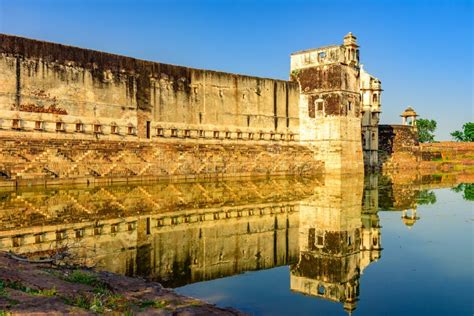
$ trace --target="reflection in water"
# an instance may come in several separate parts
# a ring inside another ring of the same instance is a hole
[[[343,178],[326,178],[325,184],[315,189],[315,195],[301,203],[300,211],[299,244],[300,253],[298,263],[291,266],[291,290],[343,303],[344,309],[349,312],[355,309],[359,291],[359,278],[365,267],[380,257],[381,248],[380,243],[380,227],[375,205],[377,197],[374,191],[377,177],[369,177],[367,191],[363,191],[363,179]],[[362,209],[361,201],[365,202]]]
[[[290,287],[292,291],[341,303],[346,311],[350,312],[355,309],[359,295],[359,279],[365,268],[381,257],[381,232],[378,210],[400,211],[403,222],[410,227],[420,218],[416,214],[416,204],[437,201],[431,188],[444,186],[451,187],[456,180],[452,178],[424,177],[406,182],[392,178],[371,175],[364,178],[325,177],[318,179],[298,179],[290,178],[247,181],[176,183],[99,187],[70,188],[64,187],[25,191],[0,191],[0,250],[11,250],[17,253],[43,255],[52,249],[67,247],[72,254],[75,262],[122,274],[146,276],[172,287],[234,275],[247,271],[267,269],[278,266],[290,265]]]
[[[462,183],[452,189],[454,191],[459,193],[461,192],[465,200],[474,201],[474,184],[470,183]]]
[[[297,261],[298,251],[297,239],[300,201],[312,194],[314,187],[320,186],[319,179],[269,179],[271,180],[148,185],[86,188],[65,188],[26,192],[4,192],[0,201],[0,219],[3,228],[0,234],[0,248],[6,250],[12,250],[18,253],[42,253],[54,248],[68,246],[80,263],[123,274],[148,276],[169,286],[175,286],[237,274],[244,271],[264,269]]]

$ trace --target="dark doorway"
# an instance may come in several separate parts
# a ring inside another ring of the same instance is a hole
[[[148,121],[146,123],[146,137],[149,139],[151,136],[151,123],[152,122]]]
[[[148,217],[146,220],[146,234],[149,235],[151,234],[151,219]]]

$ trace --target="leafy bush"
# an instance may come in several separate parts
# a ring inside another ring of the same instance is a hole
[[[433,134],[436,129],[437,125],[437,121],[427,119],[423,119],[419,118],[416,122],[418,133],[419,142],[424,143],[429,143],[434,142],[434,134]]]
[[[468,122],[463,125],[463,129],[462,131],[458,131],[458,130],[451,133],[451,135],[456,141],[465,142],[473,142],[474,140],[474,123],[472,122]]]

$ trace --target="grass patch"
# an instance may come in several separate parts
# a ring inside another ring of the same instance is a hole
[[[87,285],[93,287],[94,294],[107,296],[111,296],[112,293],[107,284],[100,280],[92,273],[84,272],[80,270],[75,270],[68,276],[63,279],[69,282]]]
[[[63,300],[65,304],[78,307],[85,309],[89,309],[90,305],[89,303],[89,299],[86,297],[81,295],[71,298],[67,297],[63,297]]]
[[[150,307],[159,309],[164,308],[169,305],[169,302],[163,300],[159,301],[153,300],[148,300],[146,301],[140,302],[139,305],[140,309],[142,310]]]
[[[7,291],[6,290],[5,282],[2,280],[0,280],[0,297],[7,297],[8,295]]]
[[[76,270],[63,279],[69,282],[87,285],[93,287],[93,294],[89,295],[82,295],[72,298],[63,298],[66,304],[92,311],[96,313],[103,313],[111,310],[115,311],[126,312],[130,310],[130,304],[123,296],[115,294],[111,291],[107,284],[102,281],[92,273],[86,272],[80,270]]]
[[[6,289],[7,288],[7,284],[4,280],[0,280],[0,297],[2,297],[7,300],[7,301],[9,304],[7,307],[13,306],[19,304],[19,301],[9,298],[9,295]],[[12,314],[5,311],[1,310],[0,311],[0,316],[6,315],[10,315]]]
[[[91,311],[98,313],[103,313],[107,311],[119,311],[125,313],[130,312],[130,304],[123,296],[119,295],[110,294],[110,292],[107,294],[96,294],[89,296],[85,295],[81,295],[71,298],[63,297],[63,301],[68,305],[74,306]]]
[[[55,288],[49,289],[33,289],[29,287],[18,281],[10,281],[0,280],[0,296],[7,296],[6,288],[8,288],[20,291],[31,295],[43,296],[52,297],[50,296],[55,296],[57,294],[57,290]]]
[[[65,280],[72,283],[77,283],[92,286],[94,287],[101,283],[97,278],[96,276],[91,273],[84,272],[80,270],[74,270],[71,274],[66,277]]]

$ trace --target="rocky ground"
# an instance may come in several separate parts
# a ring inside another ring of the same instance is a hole
[[[182,296],[169,289],[163,288],[159,283],[151,282],[138,278],[132,278],[105,272],[96,272],[91,270],[72,268],[58,267],[43,263],[33,263],[20,261],[5,253],[0,253],[0,316],[7,315],[60,315],[64,314],[87,315],[103,314],[108,315],[243,315],[234,309],[223,309],[196,299]]]

